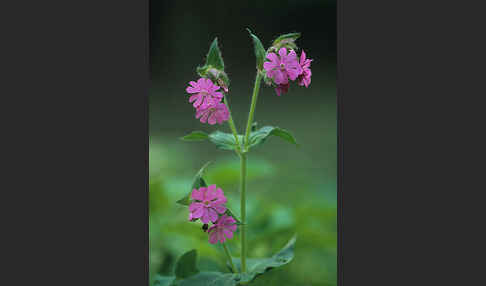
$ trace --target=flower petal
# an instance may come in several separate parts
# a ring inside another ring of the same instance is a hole
[[[194,209],[196,210],[192,212],[192,217],[195,218],[201,218],[204,214],[204,212],[205,208],[203,207],[199,207],[201,208]]]
[[[268,59],[272,62],[269,62],[275,66],[277,66],[278,65],[280,60],[279,60],[278,56],[274,53],[268,53],[266,57]]]
[[[201,217],[201,221],[206,224],[209,223],[210,219],[209,215],[208,208],[202,207],[204,208],[200,208],[203,210],[203,213]]]
[[[216,198],[217,198],[217,194],[216,190],[217,188],[215,184],[212,184],[207,187],[207,191],[205,197],[206,200],[211,201]]]
[[[224,236],[225,234],[228,239],[232,239],[233,237],[233,232],[227,229],[223,229]]]
[[[209,115],[208,122],[207,120],[208,124],[212,125],[216,124],[216,115],[215,113],[217,112],[213,112]]]
[[[227,208],[224,205],[220,204],[213,204],[211,207],[217,212],[220,214],[226,213],[225,212]]]
[[[305,63],[306,55],[303,49],[301,55],[300,60],[300,64],[303,65]]]
[[[270,62],[264,62],[263,66],[264,68],[267,72],[267,73],[274,69],[276,69],[279,67],[275,64]]]
[[[223,98],[223,96],[222,92],[214,92],[213,91],[212,96],[218,98]]]
[[[237,225],[235,224],[228,226],[225,228],[228,229],[234,232],[236,231],[237,227]]]
[[[203,192],[204,192],[206,188],[204,187],[202,187],[198,189],[193,189],[192,194],[191,192],[191,197],[192,199],[202,201],[203,199]]]
[[[274,79],[275,83],[280,84],[286,84],[288,83],[288,79],[286,74],[283,72],[279,70],[275,71],[275,77]]]
[[[236,223],[236,220],[231,216],[229,216],[225,215],[224,222],[225,225],[230,224]]]
[[[204,78],[200,78],[199,80],[198,78],[197,85],[202,89],[205,85],[206,79]]]
[[[212,208],[208,208],[208,214],[210,221],[214,223],[215,222],[218,220],[218,216],[217,212],[213,209]]]
[[[196,93],[200,92],[200,89],[199,88],[195,88],[190,86],[186,88],[186,92],[189,93]]]
[[[226,239],[226,237],[224,235],[222,230],[220,230],[216,233],[218,234],[218,238],[221,243],[224,243]]]
[[[209,115],[209,112],[205,112],[205,114],[204,112],[201,118],[200,117],[200,122],[204,123],[206,122]]]
[[[199,202],[194,202],[190,204],[188,209],[189,209],[190,212],[194,212],[196,210],[204,206],[204,204]]]
[[[218,236],[216,231],[214,231],[210,233],[209,236],[209,243],[214,244],[216,244],[218,240]]]

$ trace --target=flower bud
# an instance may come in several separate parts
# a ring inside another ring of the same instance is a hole
[[[223,89],[224,90],[227,94],[229,90],[228,85],[229,87],[229,79],[227,75],[224,71],[214,68],[215,67],[205,65],[205,66],[197,68],[197,72],[201,77],[208,78]]]
[[[288,33],[290,34],[285,34],[278,37],[273,43],[269,50],[269,52],[275,52],[279,50],[283,47],[284,47],[288,50],[297,50],[298,48],[295,42],[300,36],[300,33]]]
[[[202,229],[205,233],[208,229],[208,224],[204,224],[202,227]]]

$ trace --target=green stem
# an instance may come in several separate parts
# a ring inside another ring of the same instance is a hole
[[[233,273],[237,273],[236,267],[234,266],[231,255],[225,243],[222,243],[224,250],[227,256],[232,269]]]
[[[260,85],[263,75],[260,71],[257,71],[257,73],[254,86],[252,98],[250,110],[248,118],[247,126],[245,136],[244,146],[245,151],[247,151],[249,135],[250,134],[251,126],[253,122],[254,113],[256,108],[256,104],[257,102]]]
[[[234,136],[238,147],[240,147],[240,144],[238,138],[238,134],[233,120],[232,117],[230,108],[225,94],[224,95],[224,102],[228,110],[229,116],[228,123]]]
[[[241,235],[241,272],[244,273],[246,272],[246,178],[247,156],[245,152],[240,154],[241,171],[240,176],[241,188],[240,192],[241,196],[240,200],[241,206],[241,223],[240,227],[241,227],[240,231]]]
[[[247,252],[246,241],[246,187],[247,165],[247,161],[248,141],[255,110],[261,81],[263,76],[261,72],[257,71],[253,92],[250,109],[245,136],[243,144],[243,149],[240,155],[241,170],[240,177],[241,184],[240,193],[241,197],[240,201],[241,205],[241,269],[242,274],[246,272],[246,256]]]

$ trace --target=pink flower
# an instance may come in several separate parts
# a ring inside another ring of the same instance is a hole
[[[312,59],[306,59],[306,55],[304,51],[302,51],[300,59],[300,63],[299,63],[301,67],[303,72],[302,73],[298,78],[299,83],[300,87],[305,85],[306,89],[311,82],[311,75],[312,75],[311,71],[310,66]]]
[[[227,201],[221,188],[217,188],[214,184],[207,187],[202,187],[198,189],[193,189],[191,197],[196,202],[192,202],[189,207],[190,214],[189,215],[189,220],[200,218],[203,223],[206,224],[210,222],[216,222],[218,218],[218,213],[221,214],[225,213],[226,209],[224,205]]]
[[[269,53],[266,58],[270,60],[270,62],[264,62],[264,68],[266,71],[268,77],[273,78],[276,84],[287,84],[289,79],[294,80],[302,73],[302,69],[299,64],[297,56],[294,50],[291,50],[287,56],[287,52],[286,48],[281,48],[278,53],[280,55],[278,56],[274,53]]]
[[[208,229],[209,237],[209,243],[214,244],[218,242],[224,243],[226,239],[233,239],[233,232],[235,232],[237,228],[236,221],[232,216],[222,215],[213,226]]]
[[[204,123],[207,121],[210,125],[214,125],[216,123],[221,124],[229,119],[229,112],[225,104],[220,102],[205,108],[201,106],[196,110],[196,118],[200,118],[200,122]]]
[[[204,78],[200,78],[197,82],[191,81],[190,86],[186,88],[186,93],[195,93],[189,98],[189,102],[194,102],[193,105],[196,109],[200,107],[205,108],[211,105],[213,105],[219,102],[224,95],[220,92],[216,91],[221,88],[216,85],[209,79]]]
[[[277,96],[280,96],[282,92],[283,93],[287,93],[289,88],[289,84],[287,83],[288,84],[284,84],[278,85],[275,89],[275,90],[277,94]]]

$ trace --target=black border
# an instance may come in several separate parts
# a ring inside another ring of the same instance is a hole
[[[337,136],[338,143],[337,144],[337,192],[337,265],[337,284],[340,286],[344,285],[343,266],[343,194],[342,196],[343,188],[343,98],[344,94],[343,77],[343,25],[342,23],[344,19],[343,14],[343,0],[337,0],[337,59],[337,66],[336,64],[337,71],[336,75],[337,97]]]

